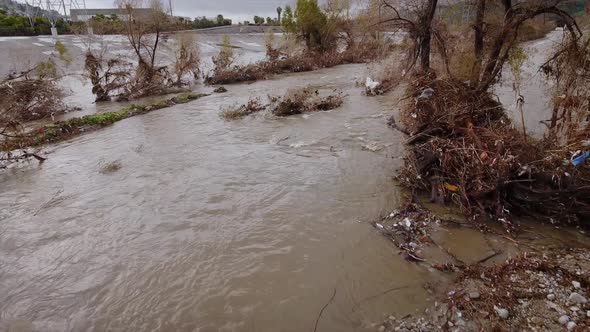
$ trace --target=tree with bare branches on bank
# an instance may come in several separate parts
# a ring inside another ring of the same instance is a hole
[[[590,164],[583,161],[590,153],[583,143],[590,140],[588,120],[580,115],[588,113],[588,95],[570,87],[583,78],[580,62],[566,56],[566,51],[581,58],[587,56],[588,45],[580,42],[582,33],[574,18],[560,8],[560,0],[502,1],[476,0],[473,33],[459,37],[453,35],[436,16],[437,0],[416,1],[401,4],[383,0],[381,4],[382,14],[381,24],[389,29],[406,32],[410,43],[408,60],[406,65],[409,101],[398,116],[405,131],[410,134],[406,163],[399,180],[405,185],[416,190],[425,190],[431,193],[431,200],[441,203],[454,202],[475,220],[487,217],[500,221],[508,228],[513,227],[512,214],[526,214],[554,222],[582,222],[590,219]],[[502,107],[489,91],[500,79],[503,68],[510,60],[517,65],[518,38],[525,24],[541,15],[547,15],[563,24],[566,45],[545,67],[547,72],[558,78],[560,96],[553,115],[551,130],[543,140],[534,139],[516,129]],[[471,61],[462,62],[461,67],[469,67],[470,77],[469,81],[459,80],[456,72],[449,65],[449,51],[455,50],[458,39],[462,41],[467,37],[472,38]],[[559,128],[574,128],[565,137],[555,138]],[[442,67],[432,67],[432,59],[436,59]],[[576,104],[577,112],[566,108]]]
[[[159,64],[161,51],[162,33],[170,29],[175,24],[160,0],[150,0],[149,15],[140,14],[136,9],[141,7],[142,2],[134,0],[118,0],[116,4],[120,8],[124,10],[126,18],[123,23],[125,34],[136,57],[135,64],[120,57],[109,57],[105,51],[98,53],[88,50],[85,63],[86,73],[93,85],[93,91],[97,101],[111,100],[114,96],[117,100],[131,100],[146,96],[172,92],[198,78],[200,72],[199,65],[199,52],[193,37],[183,35],[178,38],[178,50],[171,69],[168,65]]]

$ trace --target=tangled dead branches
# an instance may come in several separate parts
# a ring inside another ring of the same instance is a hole
[[[339,91],[334,90],[333,93],[326,96],[321,96],[319,91],[308,87],[288,90],[284,96],[268,96],[270,104],[266,105],[262,105],[259,98],[250,99],[247,104],[226,108],[221,112],[221,116],[227,120],[232,120],[241,118],[264,110],[268,108],[273,115],[283,117],[305,113],[331,110],[339,107],[343,104],[345,96]]]
[[[343,103],[344,97],[342,92],[333,91],[336,93],[325,97],[321,97],[319,91],[308,88],[288,90],[284,97],[270,97],[271,103],[271,112],[277,116],[287,116],[311,112],[324,111],[331,110],[340,107]]]
[[[329,68],[340,64],[359,63],[364,63],[375,59],[382,54],[378,48],[374,48],[366,44],[356,44],[355,46],[343,52],[332,51],[320,53],[311,51],[297,54],[278,56],[278,54],[274,54],[269,55],[269,59],[242,66],[233,66],[224,60],[223,51],[214,58],[215,68],[211,74],[205,77],[205,83],[210,85],[223,84],[228,84],[266,79],[270,76],[278,74],[287,73],[307,72],[320,68]]]
[[[24,122],[49,117],[66,110],[63,101],[64,93],[57,83],[58,76],[55,63],[51,60],[39,64],[33,68],[17,74],[12,74],[0,82],[0,126],[0,144],[4,145],[17,140],[24,134]],[[36,154],[23,149],[22,151],[5,151],[0,154],[0,168],[10,161],[24,160],[34,157],[40,160],[43,159]]]
[[[409,151],[405,165],[399,177],[401,183],[413,189],[431,191],[431,200],[441,203],[453,202],[464,210],[470,217],[489,216],[505,224],[506,228],[513,228],[511,214],[524,214],[555,222],[582,222],[590,219],[590,166],[586,164],[576,166],[571,163],[567,150],[553,150],[543,141],[535,141],[531,138],[525,139],[512,125],[500,104],[488,93],[477,92],[461,82],[450,79],[442,80],[432,76],[418,76],[408,87],[408,103],[402,112],[401,121],[412,135],[408,141]]]
[[[246,104],[239,106],[235,107],[230,107],[226,108],[222,111],[221,116],[226,120],[232,120],[239,119],[244,117],[261,111],[265,109],[265,106],[261,104],[259,98],[249,100]]]
[[[132,67],[131,63],[122,60],[117,58],[105,59],[103,54],[97,55],[90,51],[86,53],[85,66],[86,73],[92,84],[92,92],[96,97],[96,101],[105,101],[110,100],[111,96],[115,96],[128,94]]]
[[[569,37],[554,54],[541,68],[545,75],[554,82],[553,92],[554,106],[551,119],[545,123],[548,128],[546,140],[556,147],[566,145],[574,149],[588,149],[590,134],[589,118],[590,114],[590,36],[583,39],[577,39]]]

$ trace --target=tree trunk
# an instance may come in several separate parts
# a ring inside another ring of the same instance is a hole
[[[153,50],[151,56],[151,65],[152,69],[153,69],[155,65],[156,51],[158,46],[160,35],[160,33],[159,28],[156,32],[156,35]]]
[[[432,28],[432,23],[436,9],[438,0],[429,0],[427,6],[425,10],[422,14],[420,18],[419,25],[420,32],[419,41],[419,53],[421,69],[426,72],[430,70],[430,56],[431,50]]]
[[[512,7],[512,0],[502,0],[502,1],[504,8],[505,13],[509,13],[508,12]]]
[[[485,33],[484,28],[484,19],[486,7],[486,0],[478,0],[477,2],[476,15],[474,29],[475,38],[474,39],[474,51],[475,61],[472,69],[471,80],[471,84],[476,84],[479,80],[482,62],[483,61],[484,41],[484,37]]]

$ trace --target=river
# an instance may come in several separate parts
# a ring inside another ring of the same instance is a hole
[[[127,119],[102,130],[44,148],[49,157],[45,163],[21,164],[0,173],[0,329],[32,331],[312,331],[321,308],[335,295],[319,321],[318,331],[370,331],[389,314],[404,315],[424,310],[433,296],[424,284],[441,288],[448,277],[437,271],[403,260],[394,247],[367,223],[397,208],[405,199],[391,178],[402,161],[404,136],[386,126],[386,118],[396,106],[396,94],[371,98],[362,96],[356,82],[365,81],[366,65],[349,65],[307,73],[284,75],[266,81],[228,86],[229,93],[208,96],[197,101]],[[256,96],[281,95],[289,89],[308,85],[325,92],[340,88],[347,96],[344,106],[336,110],[279,119],[263,114],[228,123],[219,117],[220,109]],[[497,239],[490,241],[474,230],[465,229],[443,230],[435,237],[467,261],[486,255]],[[71,83],[74,91],[70,98],[84,109],[66,116],[119,108],[119,103],[92,105],[88,85]],[[122,168],[112,173],[101,172],[103,164],[117,161]],[[262,42],[262,36],[253,36],[244,43]]]

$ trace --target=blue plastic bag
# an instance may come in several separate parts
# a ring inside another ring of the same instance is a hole
[[[590,151],[585,151],[585,152],[571,159],[571,163],[575,166],[576,166],[581,163],[590,156]]]

